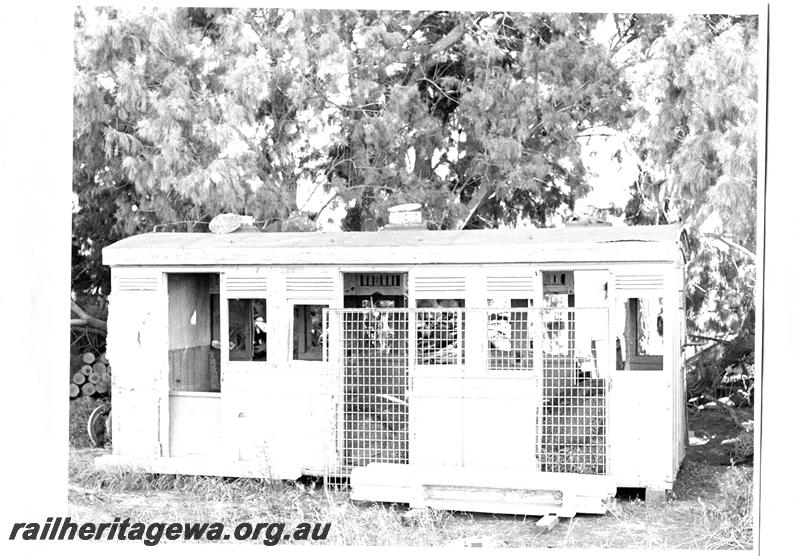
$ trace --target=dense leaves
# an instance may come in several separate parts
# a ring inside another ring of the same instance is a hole
[[[345,229],[373,229],[382,223],[387,205],[411,200],[424,203],[428,219],[437,227],[510,224],[525,216],[542,225],[557,208],[570,205],[587,189],[576,135],[595,124],[622,126],[629,91],[605,49],[590,39],[599,15],[500,14],[188,9],[135,11],[99,8],[76,13],[75,136],[75,188],[82,217],[76,219],[76,251],[98,275],[98,250],[104,243],[166,223],[185,223],[166,229],[193,230],[221,211],[249,212],[262,222],[292,222],[305,229],[297,214],[298,183],[309,184],[335,194],[330,204],[349,203]],[[98,226],[107,227],[110,233],[97,236]]]
[[[663,223],[680,219],[686,225],[690,235],[687,245],[689,283],[687,298],[692,333],[724,337],[739,332],[744,322],[755,323],[746,316],[754,310],[757,167],[757,77],[758,73],[757,18],[708,15],[678,18],[634,54],[634,70],[628,73],[640,105],[630,131],[640,159],[640,173],[627,211],[630,222],[636,224]]]

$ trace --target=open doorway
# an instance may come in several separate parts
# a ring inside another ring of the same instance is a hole
[[[207,455],[216,448],[220,425],[220,315],[219,274],[201,273],[174,273],[167,276],[168,296],[169,425],[169,456]]]

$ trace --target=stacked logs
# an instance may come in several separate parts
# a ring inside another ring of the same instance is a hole
[[[73,358],[71,368],[70,397],[74,399],[83,396],[96,396],[101,397],[110,395],[111,383],[111,368],[105,353],[100,354],[98,358],[94,353],[88,351]]]

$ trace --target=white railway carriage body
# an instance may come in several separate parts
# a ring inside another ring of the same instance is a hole
[[[683,263],[677,226],[456,231],[394,230],[354,233],[142,234],[105,248],[103,261],[112,268],[108,347],[113,366],[113,454],[102,458],[103,465],[133,465],[156,472],[294,479],[302,475],[351,478],[352,497],[450,509],[530,514],[604,512],[601,501],[619,487],[643,487],[660,492],[671,488],[684,454],[686,427],[681,348],[684,334]]]

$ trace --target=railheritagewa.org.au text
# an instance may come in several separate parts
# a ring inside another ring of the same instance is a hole
[[[331,523],[300,523],[293,527],[287,527],[287,523],[275,522],[238,523],[231,531],[221,523],[156,522],[146,523],[117,518],[110,522],[74,522],[68,517],[48,517],[45,522],[13,523],[9,539],[26,541],[41,540],[98,540],[137,541],[149,546],[157,545],[164,540],[173,541],[259,541],[267,546],[273,546],[281,542],[302,541],[321,541],[326,539],[330,530]]]

